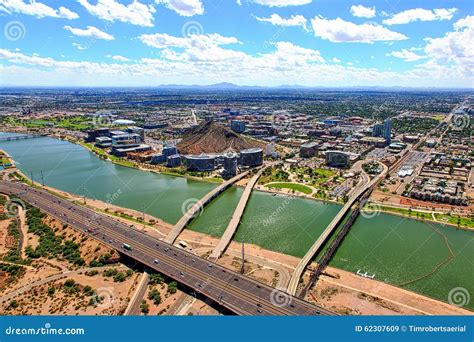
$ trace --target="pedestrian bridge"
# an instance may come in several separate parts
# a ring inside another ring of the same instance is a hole
[[[288,287],[287,292],[292,295],[296,295],[296,294],[300,280],[307,266],[320,250],[339,225],[355,203],[368,191],[374,187],[380,180],[384,178],[388,171],[388,167],[383,164],[379,163],[383,168],[383,172],[373,179],[371,181],[367,174],[362,171],[362,175],[363,179],[344,206],[326,228],[310,249],[300,261],[294,271]],[[362,162],[359,162],[359,167],[362,167]]]
[[[231,219],[225,231],[216,247],[210,256],[210,260],[217,260],[222,254],[230,243],[236,231],[249,199],[252,191],[258,180],[262,174],[264,170],[274,164],[269,164],[261,168],[250,180],[247,184],[237,206]]]
[[[249,171],[245,171],[219,185],[208,193],[202,198],[192,205],[184,214],[181,218],[174,226],[172,230],[164,240],[166,242],[172,244],[174,243],[176,239],[189,222],[199,214],[207,204],[211,202],[215,198],[236,182],[248,175]]]

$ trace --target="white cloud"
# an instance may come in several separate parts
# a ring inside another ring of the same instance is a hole
[[[453,24],[453,28],[457,31],[458,31],[464,28],[472,29],[474,26],[474,16],[466,16],[466,17],[459,20]]]
[[[438,38],[426,38],[427,44],[424,49],[425,54],[432,58],[431,63],[438,63],[445,66],[448,63],[453,63],[462,70],[465,75],[472,77],[474,68],[474,50],[472,47],[474,40],[474,16],[468,16],[459,20],[453,25],[454,31],[446,33],[444,37]]]
[[[472,79],[467,78],[459,69],[430,62],[423,65],[417,65],[414,69],[403,72],[381,71],[374,68],[364,68],[324,62],[318,51],[297,46],[287,42],[275,43],[273,52],[254,56],[235,50],[233,59],[197,60],[178,59],[187,54],[187,51],[175,52],[178,61],[164,58],[145,58],[132,63],[111,62],[107,63],[56,60],[51,58],[24,54],[3,49],[0,49],[0,71],[4,85],[8,79],[9,85],[94,86],[131,86],[156,85],[169,83],[186,84],[208,84],[226,81],[239,84],[277,85],[290,83],[312,86],[354,86],[358,85],[401,86],[432,86],[433,84],[445,87],[456,86],[461,87],[472,86]]]
[[[72,43],[73,47],[74,46],[79,50],[85,50],[89,48],[78,43]]]
[[[406,24],[411,22],[420,21],[434,21],[451,20],[457,9],[453,8],[448,9],[442,8],[430,10],[420,8],[416,8],[397,13],[390,18],[383,21],[383,23],[389,25],[402,24]]]
[[[188,37],[177,37],[169,35],[165,33],[157,33],[155,34],[144,34],[138,37],[143,43],[149,46],[161,49],[173,47],[178,48],[198,48],[203,49],[212,46],[232,44],[240,43],[236,37],[226,37],[216,33],[210,34],[192,35]]]
[[[201,0],[156,0],[156,4],[164,4],[168,8],[174,11],[182,16],[187,16],[202,15],[204,12],[204,8]]]
[[[109,21],[119,21],[129,23],[135,25],[147,27],[152,27],[154,19],[153,15],[156,11],[152,5],[147,5],[135,0],[128,5],[124,5],[114,0],[99,0],[95,6],[87,1],[89,0],[77,0],[89,13],[98,17],[101,19]]]
[[[341,60],[335,57],[332,59],[332,62],[336,63],[340,63],[341,61]]]
[[[308,4],[312,2],[312,0],[249,0],[257,4],[270,7],[278,7],[297,6],[304,5]]]
[[[352,5],[351,8],[351,14],[356,17],[372,18],[375,17],[376,13],[376,11],[375,7],[366,7],[362,5]]]
[[[34,16],[38,18],[49,17],[61,18],[70,19],[75,19],[79,18],[78,14],[62,6],[57,10],[42,3],[36,1],[32,1],[28,3],[25,3],[24,0],[0,0],[0,11],[2,11],[10,14],[13,13],[19,13]]]
[[[397,58],[403,59],[404,61],[409,62],[417,61],[421,59],[426,58],[426,56],[422,56],[417,54],[412,51],[405,49],[403,49],[399,51],[393,51],[385,55],[390,56]]]
[[[395,41],[408,39],[406,36],[400,33],[392,31],[380,25],[373,23],[367,23],[359,25],[345,21],[340,18],[332,20],[319,17],[316,17],[311,20],[313,29],[315,36],[334,42],[351,42],[372,43],[376,41]]]
[[[239,43],[238,39],[234,37],[225,37],[215,33],[212,34],[192,35],[188,37],[177,37],[166,34],[159,33],[155,34],[144,34],[138,38],[145,44],[151,47],[162,49],[161,56],[165,59],[175,61],[179,61],[200,62],[211,61],[215,62],[220,61],[226,61],[228,62],[240,60],[248,56],[244,53],[239,51],[224,49],[220,46]],[[176,52],[175,48],[185,51]]]
[[[298,46],[290,42],[279,42],[275,44],[276,48],[276,52],[271,57],[284,62],[291,65],[303,65],[306,63],[324,63],[325,61],[318,50],[309,49]]]
[[[286,27],[291,26],[301,26],[306,29],[306,27],[307,19],[301,15],[292,15],[290,18],[286,19],[277,14],[272,14],[271,16],[267,18],[259,17],[255,17],[258,21],[271,23],[273,25],[278,26],[282,26]]]
[[[97,39],[108,40],[114,40],[113,36],[105,32],[104,32],[97,28],[92,26],[87,26],[87,29],[73,28],[70,26],[64,26],[64,29],[71,32],[74,35],[82,37],[89,37]]]
[[[129,62],[130,60],[130,59],[120,55],[108,55],[106,56],[116,61],[123,62]]]

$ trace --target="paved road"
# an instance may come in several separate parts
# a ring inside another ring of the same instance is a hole
[[[245,171],[232,178],[221,184],[217,187],[212,190],[208,193],[202,198],[192,205],[181,218],[174,226],[172,230],[169,234],[164,241],[167,243],[172,244],[176,239],[189,222],[200,213],[207,204],[233,184],[247,175],[250,171]]]
[[[316,306],[237,273],[217,264],[198,257],[186,251],[154,238],[142,232],[129,227],[119,221],[63,199],[49,192],[30,187],[21,183],[0,181],[0,192],[11,195],[15,195],[66,224],[94,238],[149,267],[185,285],[211,299],[235,314],[242,315],[330,315],[334,313],[321,307]],[[133,248],[129,250],[123,248],[124,242]]]
[[[369,179],[367,175],[362,171],[362,175],[361,175],[365,180],[357,185],[357,190],[353,192],[351,196],[344,206],[334,218],[316,241],[300,261],[292,275],[287,292],[292,295],[296,295],[297,288],[304,271],[313,258],[314,258],[328,239],[336,229],[343,218],[353,205],[366,190],[367,190],[386,175],[388,168],[383,164],[384,169],[383,172],[371,181],[368,181]],[[370,161],[360,161],[358,167],[362,170],[361,165]]]
[[[106,266],[90,268],[83,268],[76,270],[69,270],[49,276],[43,279],[40,279],[31,283],[29,283],[19,288],[0,297],[0,303],[2,303],[11,300],[20,295],[38,286],[44,285],[54,281],[62,279],[72,275],[83,273],[89,271],[95,270],[99,271],[108,269],[114,266],[112,265],[108,265]],[[120,268],[125,268],[121,266]]]
[[[124,315],[139,315],[141,310],[140,311],[140,306],[146,292],[148,284],[149,278],[148,272],[144,272],[142,275],[129,303],[124,313]]]
[[[263,268],[271,269],[278,272],[278,281],[275,287],[278,289],[286,289],[289,283],[291,277],[289,271],[287,267],[291,268],[291,266],[284,266],[284,265],[271,260],[266,259],[262,257],[250,254],[246,252],[245,257],[245,261],[249,261]],[[239,258],[241,261],[242,251],[230,248],[226,250],[226,254]],[[205,252],[209,249],[205,248],[200,248],[192,250],[195,254],[201,251]]]
[[[211,260],[216,260],[220,257],[227,247],[231,241],[240,223],[241,218],[243,214],[253,189],[258,180],[265,169],[273,165],[273,163],[268,165],[261,168],[250,180],[247,184],[230,221],[226,229],[219,242],[213,251],[210,257]]]

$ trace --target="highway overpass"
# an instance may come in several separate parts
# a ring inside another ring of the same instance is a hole
[[[164,241],[168,243],[173,244],[179,235],[189,222],[194,218],[202,211],[204,207],[220,194],[233,184],[247,175],[250,171],[245,171],[219,185],[208,193],[202,198],[192,205],[184,214],[181,218],[174,226],[172,230],[164,240]]]
[[[210,261],[201,258],[191,253],[152,237],[123,223],[116,219],[106,215],[100,214],[90,209],[70,202],[47,191],[30,187],[22,183],[6,181],[0,181],[0,193],[16,196],[62,222],[119,251],[123,254],[141,263],[151,269],[159,272],[173,279],[199,293],[232,312],[239,315],[332,315],[332,312],[280,291]],[[123,248],[124,242],[133,248],[129,250]]]

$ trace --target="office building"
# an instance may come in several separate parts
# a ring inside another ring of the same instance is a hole
[[[174,146],[168,145],[163,147],[162,154],[166,156],[167,157],[173,155],[178,154],[178,151],[176,146]]]
[[[300,147],[300,157],[307,158],[309,158],[315,156],[318,151],[318,148],[319,144],[315,142],[307,142],[309,143],[302,144]]]
[[[344,152],[342,151],[330,150],[325,153],[326,164],[333,167],[348,167],[350,164],[351,157],[350,153]]]
[[[113,146],[112,149],[111,154],[112,154],[118,157],[124,157],[128,155],[126,154],[133,153],[137,153],[146,152],[151,150],[151,146],[143,144],[140,144],[136,145],[121,145]]]
[[[238,120],[231,120],[231,128],[234,132],[239,133],[239,134],[244,132],[246,128],[245,122]]]
[[[253,148],[249,149],[243,150],[240,153],[240,164],[245,167],[252,167],[259,166],[263,164],[263,150],[260,148]]]
[[[167,156],[163,154],[156,154],[152,156],[151,159],[150,163],[154,165],[158,164],[162,164],[166,162],[167,160]]]
[[[372,135],[374,137],[382,137],[385,139],[386,145],[390,145],[391,143],[391,134],[392,124],[391,119],[386,119],[383,123],[379,123],[373,126]]]
[[[115,147],[122,146],[126,146],[130,147],[140,145],[142,141],[140,137],[140,135],[136,134],[124,133],[120,133],[122,134],[115,134],[111,136],[112,141],[112,145]]]
[[[216,160],[215,156],[207,155],[189,155],[185,157],[186,161],[187,170],[189,171],[193,171],[206,172],[213,171],[215,168],[215,160]]]
[[[237,175],[238,157],[238,155],[234,153],[229,153],[224,155],[224,163],[223,161],[224,169],[223,176],[226,178],[230,178],[236,175]]]
[[[97,129],[88,131],[87,134],[86,142],[95,142],[98,137],[108,137],[110,133],[109,129],[107,128],[99,128]]]
[[[95,146],[99,147],[100,148],[107,148],[112,146],[112,139],[108,137],[102,136],[101,137],[97,137],[95,140]]]
[[[145,132],[143,128],[135,126],[131,126],[126,129],[126,133],[137,134],[140,136],[141,142],[144,142],[145,140]]]
[[[167,159],[167,167],[171,167],[172,168],[181,166],[181,156],[177,154],[166,157],[168,158]]]

